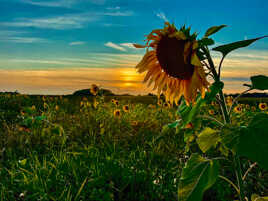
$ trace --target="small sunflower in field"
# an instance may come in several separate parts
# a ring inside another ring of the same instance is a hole
[[[87,101],[89,100],[85,97],[83,97],[82,101]]]
[[[99,88],[96,84],[92,84],[90,89],[91,95],[92,93],[95,97],[96,96],[99,90]]]
[[[121,111],[118,109],[114,111],[114,116],[116,117],[120,117],[121,115]]]
[[[124,113],[125,112],[129,112],[129,106],[128,105],[124,105],[123,108]]]
[[[148,48],[146,53],[141,61],[136,67],[139,73],[147,72],[143,82],[148,82],[148,87],[154,82],[154,89],[158,89],[158,96],[163,92],[167,101],[173,102],[177,103],[182,95],[183,95],[188,105],[192,102],[194,102],[197,95],[197,91],[201,92],[203,98],[205,95],[205,91],[209,86],[203,66],[197,54],[197,52],[199,45],[196,39],[197,35],[196,33],[190,35],[190,28],[181,27],[179,30],[172,24],[166,22],[164,29],[153,30],[147,37],[146,41],[147,41],[146,45],[141,45],[133,44],[137,48]],[[152,50],[148,50],[150,47]]]
[[[216,106],[217,104],[217,102],[216,101],[212,101],[211,104],[212,106]]]
[[[267,109],[267,104],[265,103],[260,103],[259,105],[259,109],[263,111]]]
[[[36,106],[34,105],[32,105],[31,109],[34,110],[36,110]]]
[[[215,113],[215,111],[213,110],[209,110],[209,114],[212,115],[216,114]]]
[[[138,121],[132,121],[131,124],[133,126],[137,126],[138,125]]]
[[[162,106],[163,102],[160,98],[157,103],[158,106]]]
[[[237,105],[234,109],[234,112],[237,113],[241,113],[242,111],[242,106],[241,105]]]
[[[256,111],[256,107],[255,106],[251,106],[251,110],[254,111]]]
[[[248,111],[250,109],[250,105],[248,104],[246,104],[245,107]]]
[[[157,108],[156,107],[155,105],[151,104],[150,105],[149,103],[148,108],[153,109]]]
[[[114,100],[113,104],[114,103],[117,107],[119,105],[119,101],[118,100]]]
[[[227,96],[226,101],[227,105],[230,106],[233,104],[233,100],[232,96]]]
[[[59,106],[57,104],[55,107],[56,112],[57,111],[59,110]]]

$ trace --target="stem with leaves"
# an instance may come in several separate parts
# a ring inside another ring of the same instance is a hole
[[[233,163],[237,180],[238,185],[239,189],[239,197],[240,201],[244,201],[245,200],[244,187],[243,183],[242,174],[241,168],[240,161],[239,157],[236,155],[234,155],[234,159]],[[214,78],[215,82],[220,82],[220,74],[221,66],[223,62],[224,58],[224,55],[219,65],[219,72],[217,73],[216,69],[211,56],[209,50],[207,46],[203,47],[202,48],[202,49],[204,52],[208,61],[210,68]],[[219,92],[219,102],[221,107],[223,119],[224,119],[224,123],[227,124],[231,123],[230,118],[230,114],[227,109],[227,105],[226,104],[224,95],[222,89]]]

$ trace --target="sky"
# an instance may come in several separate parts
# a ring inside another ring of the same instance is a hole
[[[144,49],[135,49],[131,43],[144,44],[145,35],[150,33],[154,29],[163,28],[164,22],[168,21],[175,24],[178,28],[183,25],[190,26],[192,31],[198,33],[198,38],[201,38],[209,27],[224,24],[228,26],[213,36],[217,46],[236,41],[268,35],[268,0],[225,0],[221,1],[209,0],[197,0],[192,2],[177,0],[49,0],[0,0],[0,91],[16,91],[29,94],[71,94],[76,90],[88,88],[93,83],[117,93],[144,94],[151,92],[151,88],[147,88],[142,82],[144,75],[136,73],[135,67],[145,53]],[[247,89],[241,85],[249,82],[249,76],[261,74],[268,75],[268,38],[264,38],[246,48],[237,50],[227,56],[223,64],[222,74],[226,93],[235,93]],[[215,63],[219,63],[221,54],[212,52]]]

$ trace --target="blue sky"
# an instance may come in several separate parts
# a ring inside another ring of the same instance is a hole
[[[191,2],[176,0],[171,1],[165,0],[58,0],[51,1],[47,0],[0,0],[0,75],[2,79],[0,91],[18,89],[26,93],[61,93],[57,88],[66,86],[55,81],[55,87],[51,86],[50,90],[45,89],[45,81],[39,88],[31,89],[31,83],[25,84],[27,78],[22,76],[27,72],[32,72],[32,77],[41,76],[40,72],[58,73],[63,76],[68,72],[77,72],[80,68],[89,73],[91,69],[98,69],[106,76],[105,69],[114,69],[115,74],[117,69],[126,68],[128,73],[142,57],[144,50],[135,50],[130,43],[143,43],[144,36],[154,29],[163,27],[163,23],[167,20],[174,23],[178,26],[185,24],[192,27],[192,30],[198,32],[201,38],[208,27],[223,24],[229,25],[213,37],[218,44],[222,44],[245,39],[268,35],[268,0],[211,1],[207,0]],[[257,42],[244,50],[237,50],[234,55],[227,58],[225,79],[233,86],[230,82],[246,81],[248,76],[257,73],[268,74],[268,38]],[[81,87],[85,87],[93,82],[115,90],[119,92],[123,89],[115,86],[122,86],[126,77],[119,77],[115,80],[120,81],[121,85],[112,81],[107,83],[103,82],[109,78],[88,80],[82,85],[75,78],[67,77],[76,86],[63,92],[68,93]],[[10,78],[17,79],[15,74],[20,72],[22,77],[16,86],[10,83]],[[138,93],[137,89],[131,91],[131,84],[122,91]],[[137,81],[131,80],[137,83],[141,80],[136,77]],[[215,54],[216,61],[220,55]],[[47,78],[47,82],[54,81]],[[35,83],[41,80],[36,78]]]

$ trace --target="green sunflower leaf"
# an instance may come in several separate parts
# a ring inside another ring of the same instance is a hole
[[[263,75],[256,75],[258,76],[254,76],[250,77],[252,84],[253,85],[249,85],[245,84],[244,85],[249,87],[253,89],[263,90],[267,90],[268,88],[268,77]]]
[[[236,147],[236,152],[238,155],[246,157],[253,161],[258,163],[259,165],[267,170],[268,170],[268,162],[267,158],[268,152],[268,114],[262,113],[256,114],[253,118],[246,129],[241,130],[240,136],[239,137],[239,141]]]
[[[202,201],[203,193],[213,185],[216,181],[219,174],[219,164],[217,160],[213,159],[206,159],[202,157],[196,153],[194,153],[187,162],[184,168],[183,168],[181,177],[179,182],[178,195],[180,201]]]
[[[230,52],[239,48],[246,47],[253,43],[254,42],[258,40],[263,38],[268,37],[268,36],[262,36],[264,37],[260,37],[252,39],[239,41],[231,43],[224,45],[219,46],[212,49],[212,50],[221,52],[222,53],[224,57]]]
[[[219,26],[214,26],[209,28],[206,32],[204,36],[204,38],[209,36],[217,32],[223,28],[227,26],[228,25],[221,25]]]
[[[210,103],[215,97],[218,92],[223,88],[223,82],[216,82],[212,84],[212,85],[209,89],[210,92],[206,92],[205,98],[203,99],[200,94],[198,96],[194,105],[187,106],[187,105],[184,99],[183,98],[182,102],[178,108],[178,113],[180,116],[182,120],[182,121],[178,123],[179,128],[183,128],[195,118],[199,112],[201,107],[206,103]]]
[[[268,170],[268,162],[267,158],[268,152],[268,114],[264,113],[257,113],[250,122],[248,126],[234,127],[224,127],[221,133],[221,142],[233,152],[242,157],[246,157],[252,161],[258,163],[262,167]]]
[[[209,38],[203,38],[200,40],[198,40],[199,47],[205,46],[209,46],[214,44],[215,43],[213,39]]]
[[[197,143],[199,147],[202,151],[204,153],[206,153],[211,147],[216,146],[219,141],[220,141],[220,137],[217,130],[212,129],[208,127],[207,127],[198,135],[197,142]]]

